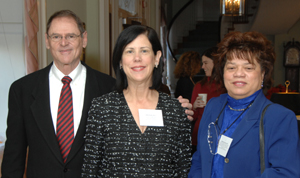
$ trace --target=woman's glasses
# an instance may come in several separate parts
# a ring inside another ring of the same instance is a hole
[[[59,42],[64,38],[68,41],[71,42],[75,41],[80,35],[73,34],[69,34],[64,37],[62,36],[63,35],[54,34],[50,36],[48,34],[48,37],[54,42]]]
[[[218,137],[215,142],[213,139],[213,132],[215,132],[215,135],[218,136],[218,133],[217,128],[215,122],[211,122],[208,126],[208,133],[207,138],[208,144],[210,151],[210,152],[212,155],[216,155],[217,153],[212,151],[212,148],[216,148],[215,145],[216,144],[217,144]]]

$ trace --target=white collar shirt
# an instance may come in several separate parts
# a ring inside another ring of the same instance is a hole
[[[68,75],[72,80],[70,84],[71,89],[72,91],[73,107],[73,111],[74,133],[74,138],[76,134],[81,120],[82,113],[84,100],[85,87],[86,79],[86,67],[84,66],[79,62],[78,66]],[[63,84],[61,80],[65,75],[57,68],[54,61],[49,73],[50,105],[51,112],[54,129],[54,130],[56,134],[56,129],[57,115],[60,95]]]

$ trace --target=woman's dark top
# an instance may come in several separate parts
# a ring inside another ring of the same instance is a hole
[[[82,177],[167,177],[187,177],[189,171],[191,159],[191,151],[190,124],[183,109],[177,99],[172,99],[166,94],[159,92],[159,98],[156,110],[162,110],[164,125],[163,127],[156,127],[148,126],[143,134],[138,127],[132,115],[125,99],[123,93],[112,92],[94,99],[91,106],[87,123],[85,148],[85,152]]]
[[[203,79],[203,75],[200,74],[200,73],[191,78],[193,79],[191,81],[190,77],[181,77],[177,82],[175,92],[175,97],[178,98],[180,96],[189,100],[190,102],[193,90],[195,84],[202,79]]]

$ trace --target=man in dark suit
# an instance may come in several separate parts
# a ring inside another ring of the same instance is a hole
[[[100,96],[111,91],[115,83],[115,79],[105,74],[99,72],[89,67],[84,63],[79,61],[83,50],[87,44],[87,33],[84,29],[81,20],[72,11],[64,10],[53,14],[48,21],[47,26],[47,31],[45,35],[47,48],[49,49],[53,57],[53,62],[45,68],[24,77],[14,82],[11,86],[9,93],[9,111],[7,121],[6,141],[2,165],[2,178],[22,178],[25,170],[26,155],[28,150],[28,158],[26,172],[27,178],[79,178],[82,166],[84,150],[84,140],[86,121],[91,101],[94,97]],[[65,160],[63,159],[57,134],[58,107],[60,99],[60,95],[63,84],[61,80],[68,75],[72,80],[70,84],[73,98],[73,126],[72,126],[74,137],[70,150]],[[186,100],[181,97],[179,100],[183,107],[191,108],[191,104]],[[186,111],[189,115],[193,115],[193,111]],[[188,116],[189,120],[193,117]]]
[[[86,124],[86,120],[91,101],[95,97],[100,96],[111,91],[116,81],[111,77],[92,69],[79,60],[83,49],[87,44],[87,33],[84,29],[80,20],[73,12],[64,10],[51,15],[47,25],[46,46],[51,51],[53,58],[53,62],[49,66],[34,73],[28,75],[14,82],[11,86],[9,94],[9,110],[7,122],[7,139],[4,152],[2,167],[2,178],[20,178],[24,176],[26,153],[28,148],[27,177],[44,178],[76,178],[80,176],[83,158],[84,146],[84,137]],[[72,77],[71,87],[73,96],[74,124],[74,140],[66,161],[64,163],[60,150],[56,134],[56,123],[59,97],[63,84],[60,79],[66,76]]]

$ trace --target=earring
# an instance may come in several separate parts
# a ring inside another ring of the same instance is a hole
[[[158,64],[155,64],[155,68],[158,68]]]
[[[263,80],[261,86],[263,89]]]

